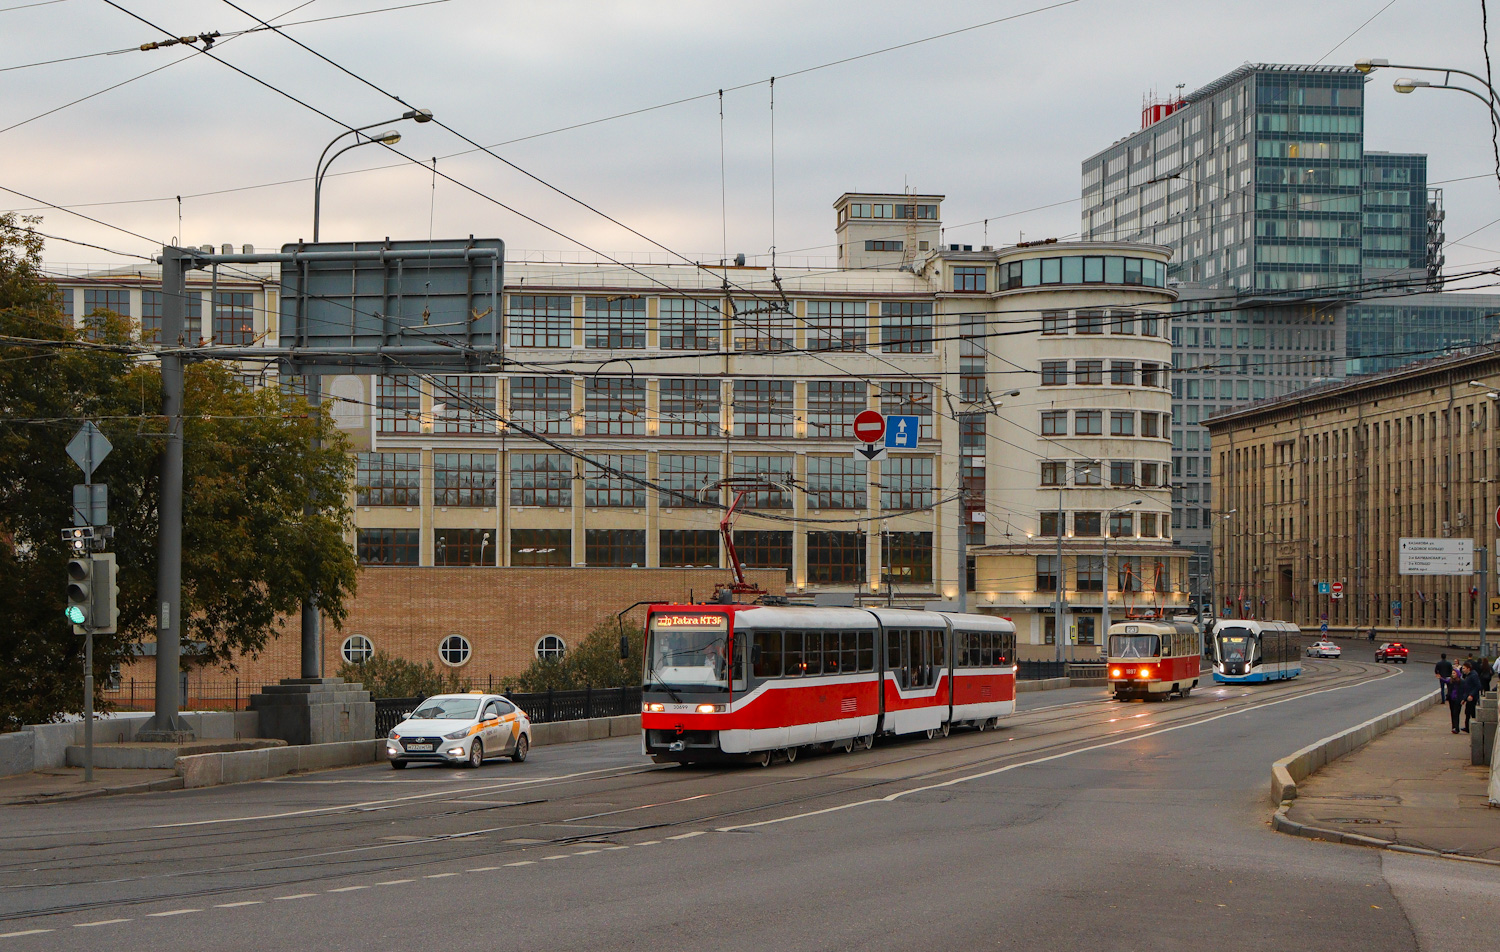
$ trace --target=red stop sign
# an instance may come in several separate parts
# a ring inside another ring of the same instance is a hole
[[[873,410],[864,410],[856,416],[853,426],[856,439],[862,443],[873,444],[881,441],[885,434],[886,424],[883,414]]]
[[[1344,586],[1342,582],[1335,581],[1331,585],[1331,591],[1334,593],[1342,593]]]

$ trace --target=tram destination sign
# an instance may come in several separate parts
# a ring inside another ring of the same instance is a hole
[[[1399,538],[1398,575],[1449,576],[1473,575],[1474,571],[1474,544],[1472,539],[1418,538]]]

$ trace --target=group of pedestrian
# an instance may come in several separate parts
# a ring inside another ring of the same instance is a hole
[[[1468,658],[1455,667],[1444,652],[1435,667],[1435,674],[1439,681],[1441,696],[1449,705],[1451,717],[1452,733],[1469,733],[1470,723],[1476,714],[1480,693],[1489,690],[1495,672],[1489,658]],[[1464,727],[1460,728],[1460,711],[1464,714]]]

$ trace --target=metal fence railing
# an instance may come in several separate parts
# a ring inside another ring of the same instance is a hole
[[[637,686],[624,687],[506,694],[507,698],[517,705],[534,724],[634,714],[641,711],[641,688]],[[387,733],[425,699],[424,698],[376,698],[376,726],[379,734]]]
[[[1023,661],[1018,661],[1017,670],[1017,680],[1042,680],[1067,677],[1067,662],[1057,661]]]
[[[275,681],[201,678],[186,672],[179,687],[180,706],[182,710],[234,711],[247,709],[250,697],[267,686],[279,683]],[[114,711],[149,711],[155,708],[155,679],[128,678],[106,685],[100,694],[105,703]]]

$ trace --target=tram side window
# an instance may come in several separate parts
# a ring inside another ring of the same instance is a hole
[[[909,655],[911,671],[910,680],[910,687],[925,687],[931,685],[932,656],[931,631],[917,630],[909,632],[910,648]]]
[[[946,668],[947,664],[947,631],[935,631],[929,633],[933,645],[932,657],[935,668],[939,670]],[[935,684],[936,677],[932,680]]]
[[[754,646],[757,650],[757,657],[753,665],[755,678],[773,678],[780,677],[782,672],[782,639],[780,631],[756,631],[754,638]]]
[[[902,633],[898,630],[886,630],[886,662],[885,667],[887,671],[896,672],[903,669],[902,652]]]
[[[841,653],[841,670],[845,673],[855,673],[858,669],[858,660],[857,633],[852,631],[844,631],[840,636],[842,648]]]
[[[811,676],[821,674],[823,657],[822,650],[822,643],[823,633],[815,631],[803,632],[804,646],[804,674]]]
[[[981,636],[982,640],[981,659],[982,666],[993,666],[995,663],[995,638],[996,636],[994,632],[984,632]]]
[[[954,635],[955,641],[956,667],[972,667],[972,634],[964,631],[955,631]]]
[[[805,670],[803,655],[803,636],[801,632],[793,631],[787,631],[783,633],[785,660],[784,672],[786,677],[794,677],[801,676]]]
[[[1001,665],[1009,665],[1015,657],[1016,649],[1016,635],[1011,632],[1002,632],[998,636],[1000,644],[996,664]]]
[[[871,672],[875,671],[874,632],[866,630],[858,632],[858,670],[862,672]]]

